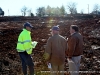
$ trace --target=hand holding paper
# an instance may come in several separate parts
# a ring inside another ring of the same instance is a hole
[[[33,41],[32,44],[33,48],[35,48],[38,42],[37,41]]]
[[[47,64],[49,69],[51,69],[51,63],[49,63]]]

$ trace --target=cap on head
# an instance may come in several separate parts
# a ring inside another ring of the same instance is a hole
[[[57,26],[53,26],[51,30],[54,30],[59,31],[60,29],[58,25]]]
[[[24,24],[24,28],[28,27],[33,28],[33,26],[28,22],[27,22]]]

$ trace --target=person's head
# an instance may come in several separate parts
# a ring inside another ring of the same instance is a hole
[[[79,29],[77,25],[71,25],[70,28],[70,34],[72,34],[76,32],[79,32]]]
[[[51,30],[51,32],[52,36],[56,34],[60,34],[59,33],[60,28],[57,26],[53,26]]]
[[[27,21],[24,25],[24,29],[29,30],[27,31],[32,31],[30,30],[34,27],[28,22]]]

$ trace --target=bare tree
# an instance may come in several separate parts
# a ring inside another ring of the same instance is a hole
[[[60,9],[61,15],[63,15],[64,16],[66,12],[65,9],[66,8],[62,5]]]
[[[28,9],[27,13],[28,11],[28,16],[34,17],[33,16],[35,15],[32,13],[32,9]]]
[[[34,17],[34,15],[35,14],[31,13],[31,17]]]
[[[25,16],[28,8],[25,6],[23,6],[21,10],[23,16],[24,15]]]
[[[4,17],[2,16],[4,16],[4,12],[0,6],[0,16]]]
[[[49,16],[51,16],[53,10],[52,9],[49,5],[48,5],[46,9],[46,14]]]
[[[82,8],[80,14],[83,14],[84,12],[84,10]]]
[[[68,11],[69,9],[70,14],[76,14],[77,12],[76,4],[77,5],[75,2],[69,2],[67,5]]]
[[[98,4],[95,4],[92,12],[94,14],[98,14],[99,11],[100,13],[100,9]]]
[[[28,10],[29,16],[34,17],[34,14],[33,14],[31,9]]]
[[[36,12],[37,16],[41,16],[40,17],[45,15],[46,16],[64,16],[66,14],[64,6],[59,7],[61,8],[57,7],[50,7],[49,4],[46,8],[44,7],[39,7],[37,10],[37,14]]]
[[[56,8],[51,8],[55,10],[51,12],[54,13],[54,16],[60,16],[61,15],[60,8],[58,7]]]
[[[45,15],[45,7],[39,7],[37,10],[37,16],[42,17]]]

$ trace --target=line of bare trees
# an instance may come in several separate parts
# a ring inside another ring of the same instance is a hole
[[[84,10],[82,9],[80,12],[80,13],[77,12],[77,3],[73,2],[69,2],[69,4],[68,2],[65,8],[63,5],[60,7],[50,7],[49,5],[46,7],[41,7],[37,8],[36,13],[36,15],[41,17],[46,16],[66,16],[67,14],[68,13],[72,15],[74,14],[84,14]],[[23,6],[21,9],[22,16],[26,16],[26,13],[28,13],[28,16],[34,16],[33,12],[32,14],[32,9],[27,8],[29,7]],[[99,4],[95,4],[93,9],[91,13],[89,14],[99,14],[100,16],[100,5]],[[4,10],[2,13],[0,10],[0,15],[2,15],[3,14],[4,16]],[[0,8],[1,11],[3,9],[1,8]]]
[[[55,7],[57,8],[48,6],[46,8],[44,7],[39,7],[37,10],[37,16],[63,16],[67,15],[68,12],[70,13],[71,14],[77,14],[77,6],[76,8],[77,4],[74,2],[69,2],[67,5],[67,11],[68,11],[67,13],[65,7],[63,5],[60,7]]]
[[[56,7],[56,8],[48,6],[46,8],[44,7],[39,7],[37,10],[37,16],[41,16],[39,17],[44,16],[64,16],[68,14],[66,13],[72,14],[70,15],[76,14],[84,14],[84,10],[82,8],[80,12],[80,13],[77,12],[77,3],[73,2],[69,2],[66,7],[68,8],[64,9],[66,8],[62,5],[61,7]],[[89,14],[94,14],[98,15],[99,14],[100,16],[100,5],[96,4],[95,4],[93,9],[91,13]],[[66,11],[67,9],[67,13]]]
[[[21,8],[22,16],[26,16],[26,12],[28,12],[28,16],[34,17],[33,16],[35,15],[32,13],[32,9],[28,9],[28,7],[24,6]]]
[[[68,2],[65,8],[63,5],[60,7],[50,7],[49,5],[46,7],[41,7],[37,8],[36,12],[36,16],[42,17],[47,16],[66,16],[67,14],[68,13],[72,15],[74,14],[84,14],[84,10],[82,9],[80,12],[80,13],[77,12],[77,3],[73,2]],[[32,16],[33,18],[34,14],[32,13],[32,9],[27,8],[29,7],[23,6],[21,9],[22,16],[26,16],[26,13],[28,13],[28,16]],[[99,14],[100,16],[100,5],[99,4],[95,4],[93,9],[91,13],[89,14]],[[66,13],[66,11],[67,11],[67,12]]]
[[[60,7],[50,7],[49,5],[46,7],[41,7],[37,8],[36,12],[37,10],[36,15],[37,16],[41,16],[39,17],[48,16],[66,16],[67,14],[65,7],[63,5]],[[78,5],[74,2],[69,2],[67,5],[67,10],[68,10],[70,14],[77,14],[77,10],[76,5]],[[25,6],[23,6],[21,10],[22,14],[22,16],[26,16],[27,11],[29,13],[28,16],[34,16],[34,14],[33,14],[31,9],[27,9],[29,8]]]
[[[60,7],[55,7],[57,8],[48,6],[46,8],[44,7],[39,7],[37,10],[37,11],[36,15],[41,17],[42,15],[42,17],[45,16],[63,16],[67,14],[65,10],[65,7],[63,5]]]

